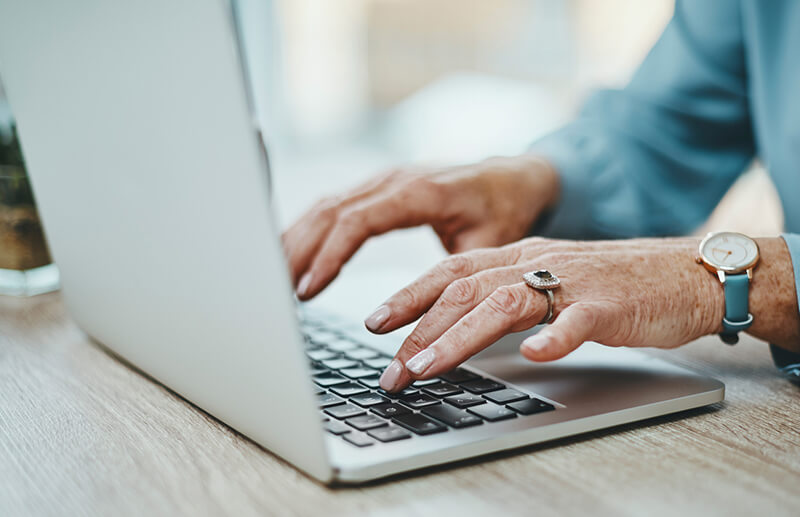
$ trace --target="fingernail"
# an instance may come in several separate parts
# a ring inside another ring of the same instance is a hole
[[[297,293],[301,296],[305,296],[308,290],[311,283],[312,278],[312,274],[309,272],[302,276],[300,281],[299,281],[297,289]]]
[[[435,359],[435,353],[431,348],[427,348],[414,356],[406,362],[406,368],[414,374],[419,375],[423,373],[433,362]]]
[[[388,391],[392,391],[398,383],[402,370],[402,365],[397,359],[393,359],[389,365],[384,371],[380,378],[379,383],[382,389]]]
[[[365,325],[369,330],[374,332],[379,331],[390,315],[390,311],[389,307],[385,305],[381,305],[369,316],[365,320]]]
[[[538,352],[546,348],[550,345],[551,340],[549,334],[549,333],[542,331],[538,333],[525,339],[522,343],[522,348],[526,348],[533,352]]]

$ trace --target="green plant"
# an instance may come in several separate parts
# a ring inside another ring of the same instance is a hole
[[[23,157],[17,134],[16,126],[12,124],[10,133],[5,134],[0,131],[0,203],[8,205],[34,204],[33,194],[27,176]]]
[[[24,163],[17,133],[16,125],[11,125],[10,132],[6,133],[0,132],[0,165],[5,165],[23,167],[24,169]]]

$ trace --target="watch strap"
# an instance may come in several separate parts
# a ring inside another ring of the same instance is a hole
[[[753,321],[753,316],[749,312],[749,276],[745,273],[740,274],[727,275],[724,284],[725,308],[725,316],[723,319],[723,330],[720,335],[723,341],[729,344],[735,344],[738,340],[738,332],[743,331],[750,327]]]

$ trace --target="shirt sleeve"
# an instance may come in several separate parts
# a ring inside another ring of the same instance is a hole
[[[533,232],[539,235],[564,238],[614,238],[653,235],[674,235],[689,233],[704,221],[733,182],[749,164],[754,154],[754,143],[749,112],[739,3],[726,0],[695,2],[677,0],[673,18],[626,88],[602,91],[591,97],[576,120],[560,130],[533,144],[530,151],[549,160],[559,172],[561,183],[560,201]]]
[[[782,236],[786,244],[790,254],[793,268],[794,279],[798,300],[798,307],[800,307],[800,234],[783,233]]]

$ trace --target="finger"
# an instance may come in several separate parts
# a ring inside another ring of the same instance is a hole
[[[435,301],[440,298],[447,287],[457,280],[487,270],[516,263],[517,255],[513,250],[502,249],[483,249],[461,254],[453,255],[445,259],[410,284],[393,295],[370,316],[365,320],[365,324],[370,331],[378,333],[389,332],[414,321],[431,308]]]
[[[428,223],[437,216],[437,207],[440,202],[437,189],[422,188],[413,192],[410,185],[420,185],[413,182],[404,184],[399,190],[391,189],[387,192],[382,192],[344,210],[337,215],[337,219],[300,283],[297,295],[302,299],[308,299],[316,295],[336,277],[344,263],[351,257],[370,236],[378,235],[394,229],[405,228]]]
[[[299,220],[283,234],[283,243],[292,282],[296,286],[299,279],[309,266],[315,254],[321,245],[324,237],[330,230],[335,219],[336,205],[331,205],[330,207],[313,209]]]
[[[545,295],[529,288],[524,282],[499,287],[489,296],[442,335],[439,339],[407,361],[405,366],[412,379],[427,379],[451,370],[470,357],[490,345],[509,332],[514,332],[527,329],[539,323],[545,314],[547,305]]]
[[[502,233],[496,226],[490,225],[482,225],[473,229],[461,232],[455,235],[452,241],[451,247],[447,249],[454,253],[458,253],[467,251],[478,248],[491,247],[497,246],[506,243],[501,237]]]
[[[563,310],[557,317],[551,325],[523,341],[520,350],[523,356],[530,360],[539,362],[555,360],[565,356],[576,349],[584,342],[591,339],[596,335],[603,311],[601,304],[584,302],[574,304]]]
[[[379,192],[398,179],[400,173],[394,171],[386,174],[380,175],[353,189],[343,196],[323,199],[293,224],[282,236],[283,245],[285,250],[293,284],[297,284],[298,280],[308,268],[313,258],[336,219],[336,214],[343,209]]]
[[[401,365],[432,343],[500,286],[512,283],[520,277],[520,270],[515,267],[505,267],[482,271],[474,275],[456,280],[447,287],[439,298],[425,314],[410,335],[406,338],[395,356],[395,360]],[[411,379],[405,368],[392,368],[386,370],[390,373],[381,376],[381,387],[389,391],[394,391],[395,386],[410,384]]]

